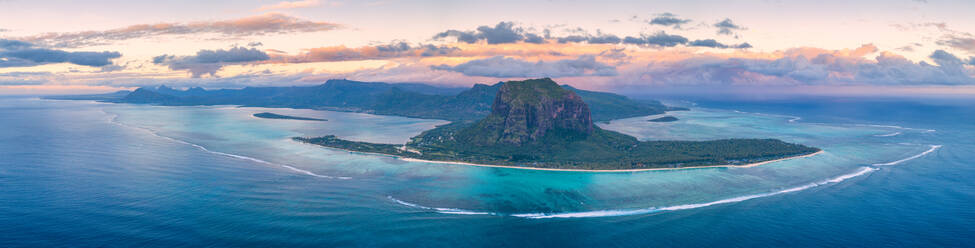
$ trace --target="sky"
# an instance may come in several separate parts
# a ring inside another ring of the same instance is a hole
[[[636,95],[666,92],[685,93],[857,95],[975,95],[975,2],[938,0],[792,1],[777,0],[731,1],[412,1],[393,0],[341,1],[314,0],[274,1],[46,1],[0,0],[0,94],[75,94],[108,92],[163,84],[174,87],[235,88],[251,86],[318,85],[329,79],[340,78],[363,81],[412,82],[461,87],[544,76],[580,88]]]

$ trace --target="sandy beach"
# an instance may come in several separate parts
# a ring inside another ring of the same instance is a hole
[[[331,149],[339,150],[347,152],[383,156],[390,157],[409,162],[417,162],[474,166],[485,167],[504,168],[549,171],[584,172],[609,173],[621,173],[630,172],[653,171],[676,170],[693,169],[716,168],[748,168],[787,160],[805,158],[815,156],[824,153],[824,150],[809,154],[787,157],[778,159],[740,165],[715,165],[693,166],[674,168],[657,168],[635,169],[609,170],[566,169],[529,167],[500,165],[479,164],[466,162],[454,161],[445,161],[427,160],[403,157],[395,155],[379,153],[355,151],[339,148],[325,146],[297,141],[288,138],[289,141]]]
[[[475,166],[532,170],[553,171],[584,172],[611,173],[636,172],[647,171],[679,170],[690,169],[717,168],[745,168],[758,166],[781,161],[810,157],[825,153],[821,150],[814,153],[803,155],[788,157],[772,160],[741,165],[720,165],[698,166],[694,166],[674,168],[657,168],[635,169],[609,170],[566,169],[529,167],[515,166],[478,164],[465,162],[451,161],[439,161],[400,157],[386,154],[381,155],[392,156],[404,161],[447,164]]]

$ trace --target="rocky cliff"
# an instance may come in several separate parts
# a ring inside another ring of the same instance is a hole
[[[519,146],[536,142],[550,132],[556,131],[561,135],[587,136],[594,131],[591,115],[588,107],[578,95],[571,91],[561,87],[549,78],[505,82],[496,95],[491,114],[472,127],[462,133],[463,138],[481,145],[512,145]]]

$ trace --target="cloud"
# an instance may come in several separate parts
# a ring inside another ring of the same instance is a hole
[[[568,59],[549,62],[542,61],[532,62],[522,60],[514,58],[499,56],[483,59],[473,60],[454,66],[444,65],[434,66],[430,67],[435,70],[440,70],[458,72],[468,76],[477,76],[501,78],[549,77],[605,76],[615,76],[618,74],[615,67],[604,64],[595,60],[595,56],[589,55],[585,55],[574,59]]]
[[[106,51],[100,52],[93,52],[85,51],[73,52],[35,47],[33,44],[21,41],[0,39],[0,68],[5,67],[27,67],[55,63],[68,63],[86,66],[99,67],[113,64],[111,60],[122,56],[119,52]]]
[[[662,31],[661,31],[652,35],[645,35],[641,37],[634,37],[628,36],[624,38],[623,43],[629,44],[642,45],[652,45],[664,47],[672,47],[685,44],[688,42],[688,38],[678,35],[669,35]]]
[[[557,38],[558,43],[576,43],[585,42],[591,44],[619,44],[623,40],[616,35],[608,34],[598,34],[594,36],[586,34],[587,35],[573,35],[562,37]]]
[[[705,39],[703,40],[696,40],[692,41],[687,44],[689,46],[705,47],[716,48],[734,48],[738,49],[753,48],[748,42],[734,45],[728,45],[718,42],[713,39]]]
[[[513,22],[500,22],[493,27],[487,26],[479,26],[473,31],[469,31],[449,30],[436,34],[433,39],[455,38],[459,42],[469,43],[471,44],[484,40],[489,44],[500,44],[521,42],[522,41],[530,43],[544,43],[544,39],[540,36],[536,34],[526,32],[523,28],[515,27]]]
[[[389,44],[372,46],[367,46],[356,48],[348,48],[344,46],[340,46],[322,47],[309,49],[302,53],[297,55],[293,55],[273,54],[272,57],[274,62],[295,63],[320,62],[345,61],[380,59],[386,59],[408,57],[420,57],[447,56],[462,51],[458,48],[442,45],[438,45],[422,44],[414,46],[404,42],[394,42]]]
[[[193,78],[198,78],[206,73],[212,76],[223,66],[227,64],[231,64],[269,60],[270,56],[266,53],[255,48],[235,47],[227,50],[222,49],[212,50],[200,50],[193,56],[160,55],[152,58],[152,63],[160,65],[165,65],[174,70],[185,70],[191,73]]]
[[[720,35],[732,35],[735,31],[740,30],[744,30],[745,28],[741,26],[734,23],[733,22],[730,18],[727,18],[713,25],[714,27],[718,28],[718,32],[716,32]]]
[[[677,29],[681,29],[681,25],[691,22],[691,19],[685,19],[679,18],[675,15],[671,13],[663,13],[658,15],[650,20],[649,24],[654,25],[671,26]]]
[[[33,46],[33,44],[26,42],[17,40],[1,39],[0,40],[0,50],[13,50],[29,48]]]
[[[971,76],[974,72],[968,70],[962,65],[964,61],[953,55],[944,51],[935,51],[930,57],[936,65],[923,62],[913,62],[899,55],[883,52],[871,59],[866,56],[877,51],[873,45],[868,44],[853,50],[826,50],[814,48],[794,48],[779,53],[781,57],[773,59],[728,57],[724,58],[712,55],[696,56],[671,61],[651,62],[642,67],[628,68],[621,72],[622,78],[615,80],[623,82],[649,82],[656,85],[703,85],[726,86],[761,85],[767,86],[780,85],[946,85],[975,84],[975,79]]]
[[[301,1],[295,1],[291,2],[287,1],[283,1],[275,4],[267,5],[263,5],[255,11],[266,11],[271,10],[286,9],[305,8],[319,6],[321,1],[315,0],[303,0]]]
[[[940,40],[936,41],[936,44],[953,48],[965,51],[971,53],[975,53],[975,38],[958,35],[946,35]]]
[[[310,21],[278,13],[269,13],[260,15],[231,20],[184,23],[166,23],[134,25],[122,28],[102,31],[91,31],[56,33],[47,33],[38,35],[16,38],[20,40],[56,47],[64,47],[69,48],[108,44],[115,41],[166,35],[181,35],[207,33],[218,34],[233,37],[238,37],[258,35],[296,33],[325,31],[337,29],[339,25],[331,23]]]
[[[49,82],[47,79],[54,75],[49,72],[7,72],[5,73],[0,73],[0,85],[4,86],[21,85],[41,85]]]

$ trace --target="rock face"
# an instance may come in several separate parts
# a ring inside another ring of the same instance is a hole
[[[496,95],[491,114],[469,130],[465,134],[471,136],[470,140],[481,145],[514,145],[518,146],[533,143],[544,137],[549,132],[557,132],[561,135],[590,135],[594,130],[589,108],[577,94],[561,87],[549,78],[529,80],[505,82]]]

